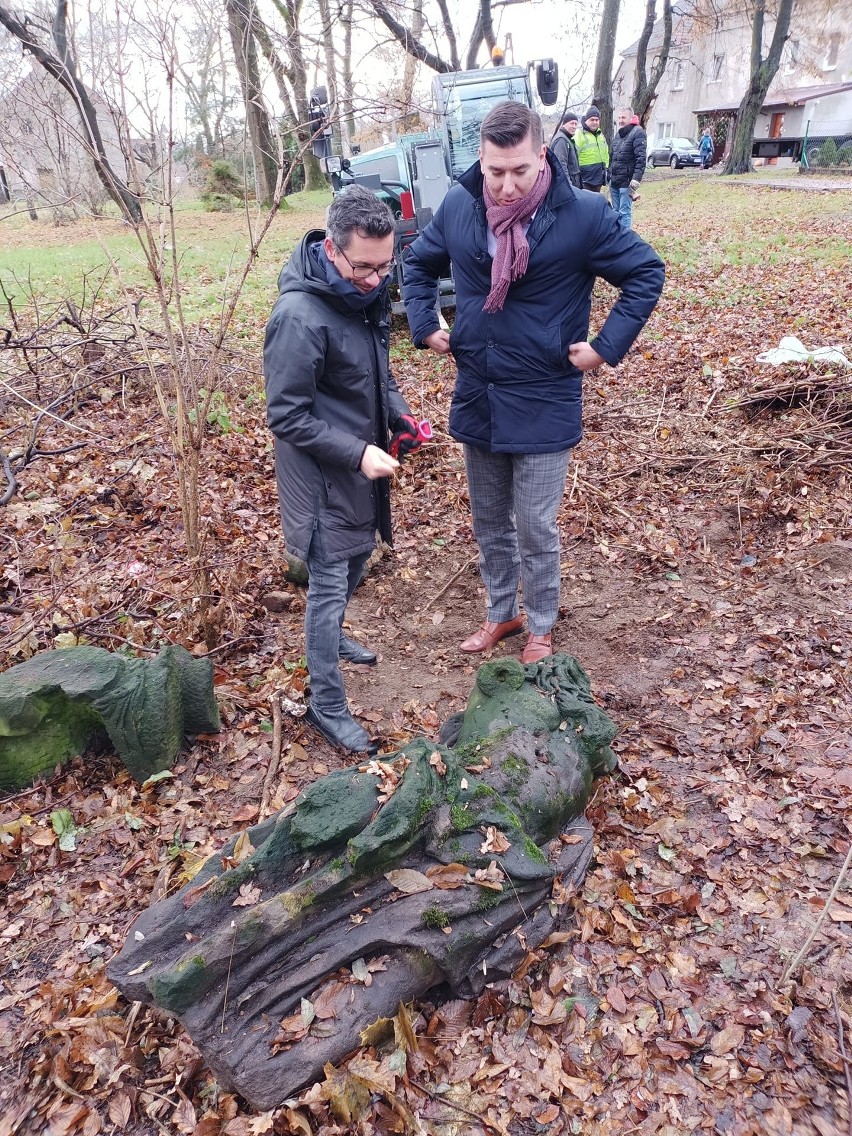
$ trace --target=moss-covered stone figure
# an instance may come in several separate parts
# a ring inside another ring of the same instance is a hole
[[[213,691],[213,669],[210,661],[195,658],[181,646],[166,646],[152,660],[127,657],[99,648],[83,646],[42,653],[0,674],[0,791],[24,787],[72,756],[80,754],[104,733],[138,782],[172,765],[178,754],[185,735],[219,730],[220,721]]]
[[[448,723],[443,736],[458,748],[418,738],[398,753],[329,775],[306,788],[291,805],[225,846],[182,891],[144,911],[108,973],[128,998],[153,1004],[179,1016],[220,1081],[263,1110],[277,1105],[358,1045],[362,1030],[437,984],[446,983],[458,997],[476,996],[489,981],[508,975],[555,928],[569,883],[582,880],[591,854],[592,829],[582,815],[594,777],[612,769],[614,725],[590,699],[588,678],[574,658],[558,655],[524,668],[511,657],[482,665],[465,714]]]

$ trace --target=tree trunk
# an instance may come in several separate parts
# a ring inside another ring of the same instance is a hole
[[[670,52],[673,24],[671,0],[663,0],[663,38],[650,75],[647,75],[647,48],[656,23],[656,0],[648,0],[645,21],[638,45],[634,89],[631,104],[634,114],[638,115],[644,127],[650,108],[656,97],[657,88],[666,68]]]
[[[298,135],[300,146],[309,141],[311,135],[309,105],[307,90],[307,67],[305,61],[299,22],[301,0],[273,0],[274,4],[284,21],[287,33],[287,41],[290,59],[290,76],[293,88],[296,118],[299,124]],[[327,184],[318,160],[308,148],[304,153],[302,160],[305,178],[304,190],[317,190],[327,188]]]
[[[269,205],[273,199],[277,177],[277,155],[268,115],[263,102],[261,81],[259,72],[256,44],[251,25],[251,14],[245,0],[225,0],[225,9],[227,14],[231,39],[242,89],[254,165],[256,198],[260,205]]]
[[[139,197],[113,169],[107,157],[95,108],[87,90],[77,75],[76,63],[67,41],[67,0],[58,0],[52,28],[58,55],[52,54],[36,41],[30,24],[21,22],[7,9],[0,4],[0,22],[38,62],[70,95],[81,118],[83,144],[93,161],[97,175],[108,194],[129,220],[137,225],[142,219],[142,211]]]
[[[341,149],[341,134],[339,108],[339,85],[337,75],[337,65],[330,10],[329,0],[317,0],[321,20],[322,34],[322,41],[325,59],[325,71],[328,88],[328,95],[329,117],[332,128],[332,153],[339,153]]]
[[[414,85],[417,73],[418,61],[412,54],[406,53],[405,66],[400,100],[402,113],[408,114],[412,111]],[[414,0],[412,12],[412,32],[419,39],[422,34],[424,24],[423,11],[423,0]]]
[[[613,131],[612,75],[617,27],[621,0],[604,0],[593,86],[593,100],[601,115],[600,129],[606,138],[611,139]]]
[[[765,0],[757,0],[752,26],[751,73],[748,85],[737,112],[732,143],[722,174],[748,173],[753,169],[752,156],[755,123],[764,103],[768,89],[779,68],[784,45],[787,39],[794,0],[780,0],[774,32],[766,59],[762,57],[765,14]]]
[[[342,98],[341,113],[343,117],[344,129],[343,133],[349,148],[346,152],[349,157],[351,153],[351,143],[356,131],[356,124],[354,116],[354,84],[352,70],[352,38],[353,6],[354,0],[346,0],[340,17],[344,30],[344,40],[342,66]]]

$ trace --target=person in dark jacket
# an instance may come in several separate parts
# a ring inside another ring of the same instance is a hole
[[[431,221],[410,247],[405,264],[405,301],[413,342],[454,358],[458,373],[448,421],[451,437],[463,443],[474,528],[488,601],[487,620],[460,648],[467,653],[482,652],[523,627],[518,604],[518,582],[522,579],[529,634],[521,655],[525,664],[553,654],[551,631],[559,609],[560,553],[556,514],[563,494],[570,453],[581,437],[582,375],[606,362],[614,366],[622,359],[655,307],[663,285],[664,265],[648,244],[623,229],[606,199],[573,188],[543,143],[541,119],[518,101],[495,105],[481,124],[480,160],[450,190]],[[587,341],[593,283],[598,275],[621,290],[620,296],[592,343]],[[446,275],[451,261],[456,290],[456,315],[451,334],[439,328],[434,299],[437,280]]]
[[[645,131],[634,117],[632,108],[626,106],[618,111],[617,120],[618,128],[612,143],[610,169],[610,190],[612,205],[626,230],[632,229],[632,218],[633,200],[646,168],[647,138]]]
[[[276,474],[282,522],[289,552],[307,562],[309,577],[305,622],[306,653],[312,693],[306,718],[331,741],[353,751],[375,750],[367,733],[349,712],[338,658],[375,665],[376,654],[342,634],[343,613],[375,544],[376,529],[390,543],[389,481],[400,464],[388,452],[397,439],[401,456],[419,446],[414,420],[389,371],[390,304],[386,282],[394,264],[394,219],[387,206],[366,188],[354,186],[335,198],[328,211],[326,233],[315,229],[303,238],[279,276],[279,296],[266,327],[264,358],[268,424],[274,436]]]
[[[588,108],[582,120],[582,129],[575,135],[575,143],[578,155],[582,188],[595,192],[600,192],[607,182],[609,162],[609,152],[606,139],[600,128],[600,111],[593,105]]]
[[[579,117],[575,112],[569,111],[563,117],[559,128],[550,145],[550,150],[562,166],[570,183],[577,188],[581,188],[580,170],[577,149],[574,137],[579,127]]]

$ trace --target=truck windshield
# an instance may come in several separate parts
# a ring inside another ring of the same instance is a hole
[[[451,175],[454,181],[471,165],[476,161],[480,139],[480,128],[483,120],[490,110],[499,103],[508,100],[523,102],[527,106],[532,105],[527,79],[519,77],[482,82],[448,85],[443,93],[446,110],[445,128],[449,155]]]

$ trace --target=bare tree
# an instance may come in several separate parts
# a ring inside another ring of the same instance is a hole
[[[354,0],[344,0],[341,10],[340,21],[343,28],[343,44],[341,66],[341,90],[339,96],[340,112],[344,137],[350,142],[355,133],[356,126],[354,115],[354,85],[352,69],[352,40]]]
[[[396,40],[411,57],[438,73],[450,73],[463,69],[456,28],[446,0],[435,0],[437,12],[433,19],[426,15],[422,3],[414,3],[409,24],[404,23],[394,15],[389,5],[382,0],[369,0],[372,10]],[[477,0],[475,19],[467,39],[467,47],[464,53],[464,69],[474,69],[477,65],[478,56],[483,44],[490,50],[496,45],[496,39],[492,16],[493,9],[526,2],[528,0]],[[427,41],[444,45],[438,50],[429,49]]]
[[[733,139],[722,173],[734,174],[752,171],[752,153],[755,124],[766,97],[769,87],[779,68],[785,43],[788,37],[794,0],[779,0],[775,26],[767,54],[763,55],[763,45],[766,16],[766,0],[755,0],[752,18],[752,32],[749,81],[736,115]]]
[[[246,118],[254,164],[255,191],[258,202],[265,205],[272,202],[277,176],[277,152],[267,109],[264,101],[255,36],[253,30],[253,0],[224,0],[233,50],[241,83],[246,111]]]
[[[400,101],[405,113],[409,113],[412,107],[414,86],[418,67],[418,61],[414,55],[406,53],[405,67],[400,97]],[[413,0],[412,23],[412,32],[418,39],[422,36],[424,25],[423,0]]]
[[[663,0],[662,23],[662,37],[649,74],[647,68],[648,47],[657,23],[656,8],[656,0],[647,0],[645,22],[638,42],[633,92],[631,102],[632,109],[644,125],[650,108],[656,96],[657,88],[667,66],[671,45],[673,21],[671,0]]]
[[[611,138],[613,131],[613,110],[612,89],[615,43],[621,0],[604,0],[593,83],[593,101],[600,111],[601,119],[600,128],[605,137]]]
[[[28,18],[20,19],[7,7],[0,2],[0,22],[36,60],[46,72],[54,77],[70,95],[80,118],[85,146],[92,159],[97,174],[107,193],[118,205],[124,215],[136,225],[142,220],[142,211],[139,197],[113,167],[107,155],[98,114],[89,91],[80,79],[68,32],[68,0],[58,0],[49,33],[38,20]],[[52,45],[47,47],[42,38]]]
[[[177,76],[186,98],[188,118],[198,129],[205,154],[211,157],[223,152],[223,131],[225,120],[234,103],[230,83],[234,71],[224,49],[221,24],[217,9],[203,3],[193,4],[194,20],[185,30],[190,60],[177,59]]]

